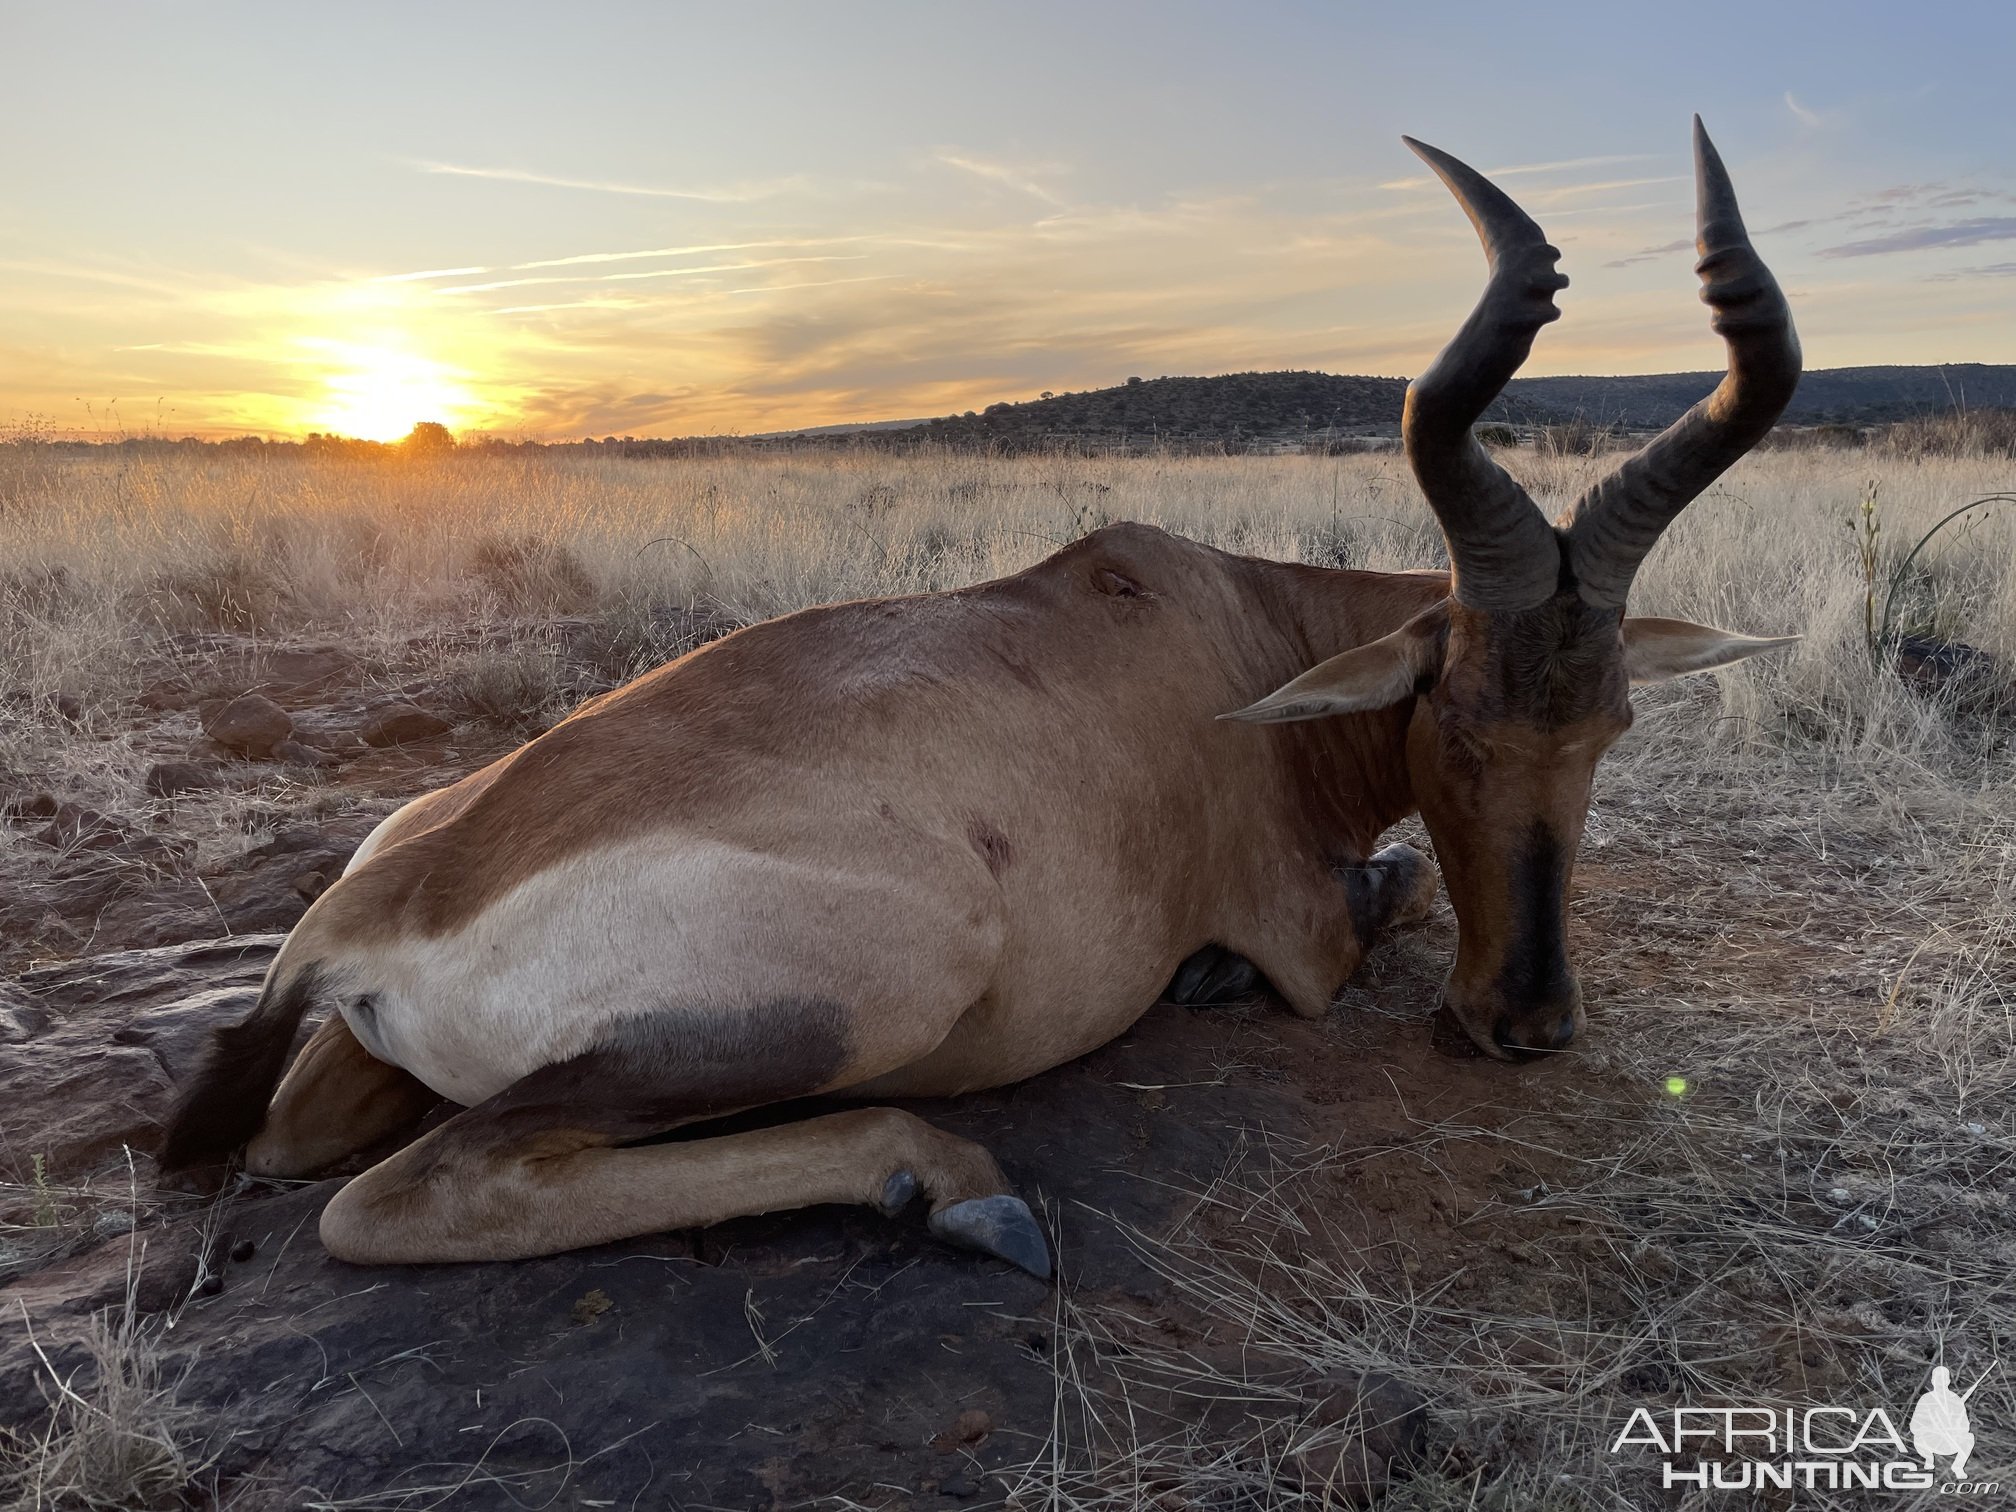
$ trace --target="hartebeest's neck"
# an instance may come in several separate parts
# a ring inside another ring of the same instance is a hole
[[[1254,650],[1270,662],[1254,685],[1279,685],[1324,660],[1387,635],[1449,595],[1450,580],[1446,572],[1385,573],[1321,568],[1299,564],[1252,561],[1252,594],[1262,605],[1269,632]],[[1306,821],[1349,854],[1366,855],[1384,830],[1414,812],[1417,806],[1408,766],[1407,739],[1415,702],[1410,698],[1378,711],[1273,727],[1294,769],[1294,786],[1305,795]]]

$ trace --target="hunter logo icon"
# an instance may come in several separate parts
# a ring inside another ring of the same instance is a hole
[[[1993,1360],[1963,1393],[1953,1390],[1952,1373],[1944,1364],[1934,1367],[1903,1432],[1887,1409],[1839,1404],[1638,1407],[1610,1447],[1613,1454],[1639,1449],[1657,1450],[1660,1484],[1665,1490],[1689,1485],[1703,1492],[1789,1489],[1921,1492],[1977,1498],[2001,1490],[1999,1480],[1966,1479],[1977,1441],[1967,1402],[2000,1366]],[[1942,1474],[1935,1462],[1945,1460],[1951,1467]]]
[[[1964,1476],[1966,1463],[1975,1445],[1966,1403],[1989,1373],[1985,1372],[1964,1394],[1952,1392],[1950,1371],[1943,1365],[1933,1368],[1930,1388],[1920,1397],[1912,1413],[1909,1428],[1913,1448],[1930,1470],[1938,1457],[1952,1456],[1951,1472],[1956,1481]]]

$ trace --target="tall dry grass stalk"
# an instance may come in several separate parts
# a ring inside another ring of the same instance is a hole
[[[215,1422],[183,1399],[183,1384],[195,1360],[172,1363],[163,1343],[177,1311],[144,1315],[138,1299],[147,1243],[139,1228],[145,1206],[129,1151],[126,1172],[126,1207],[98,1207],[99,1218],[116,1215],[124,1219],[116,1231],[100,1221],[96,1237],[123,1231],[127,1254],[124,1293],[118,1304],[96,1310],[65,1353],[55,1356],[37,1335],[24,1302],[20,1306],[27,1337],[42,1369],[37,1383],[49,1408],[39,1427],[32,1430],[0,1429],[0,1512],[176,1512],[199,1505],[216,1505],[214,1484],[206,1485],[222,1444]],[[57,1206],[57,1218],[75,1216],[66,1204]]]

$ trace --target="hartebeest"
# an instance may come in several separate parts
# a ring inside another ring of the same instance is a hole
[[[1597,760],[1632,722],[1626,689],[1791,644],[1622,613],[1635,570],[1677,512],[1766,433],[1794,390],[1800,359],[1784,298],[1747,239],[1725,171],[1696,121],[1700,274],[1730,361],[1722,385],[1550,525],[1471,433],[1555,310],[1557,252],[1502,191],[1446,154],[1411,141],[1476,223],[1492,270],[1480,305],[1406,398],[1405,451],[1449,545],[1449,572],[1373,574],[1241,558],[1134,524],[1106,527],[1019,575],[960,591],[816,608],[742,630],[599,699],[506,758],[388,817],[284,943],[250,1017],[220,1032],[167,1131],[165,1167],[222,1157],[243,1143],[253,1173],[303,1175],[398,1132],[438,1095],[465,1108],[350,1182],[325,1207],[320,1232],[331,1254],[362,1263],[517,1258],[817,1202],[864,1203],[893,1214],[921,1190],[936,1234],[1048,1274],[1044,1237],[988,1153],[905,1112],[870,1106],[754,1129],[640,1143],[677,1127],[819,1093],[855,1100],[950,1095],[1018,1080],[1094,1049],[1132,1025],[1184,961],[1251,962],[1298,1014],[1321,1014],[1381,926],[1426,907],[1436,873],[1417,852],[1378,837],[1418,807],[1434,842],[1460,927],[1445,1005],[1485,1052],[1508,1057],[1564,1047],[1584,1016],[1564,945],[1564,900]],[[273,1093],[304,1013],[332,1010]]]

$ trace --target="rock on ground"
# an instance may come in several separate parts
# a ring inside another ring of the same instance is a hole
[[[364,744],[374,747],[395,746],[431,738],[448,732],[452,727],[447,720],[409,703],[395,703],[370,711],[358,732]]]
[[[291,716],[274,701],[259,693],[246,693],[234,698],[205,705],[201,712],[202,727],[209,738],[236,754],[255,759],[269,758],[275,745],[288,738],[294,728]]]

